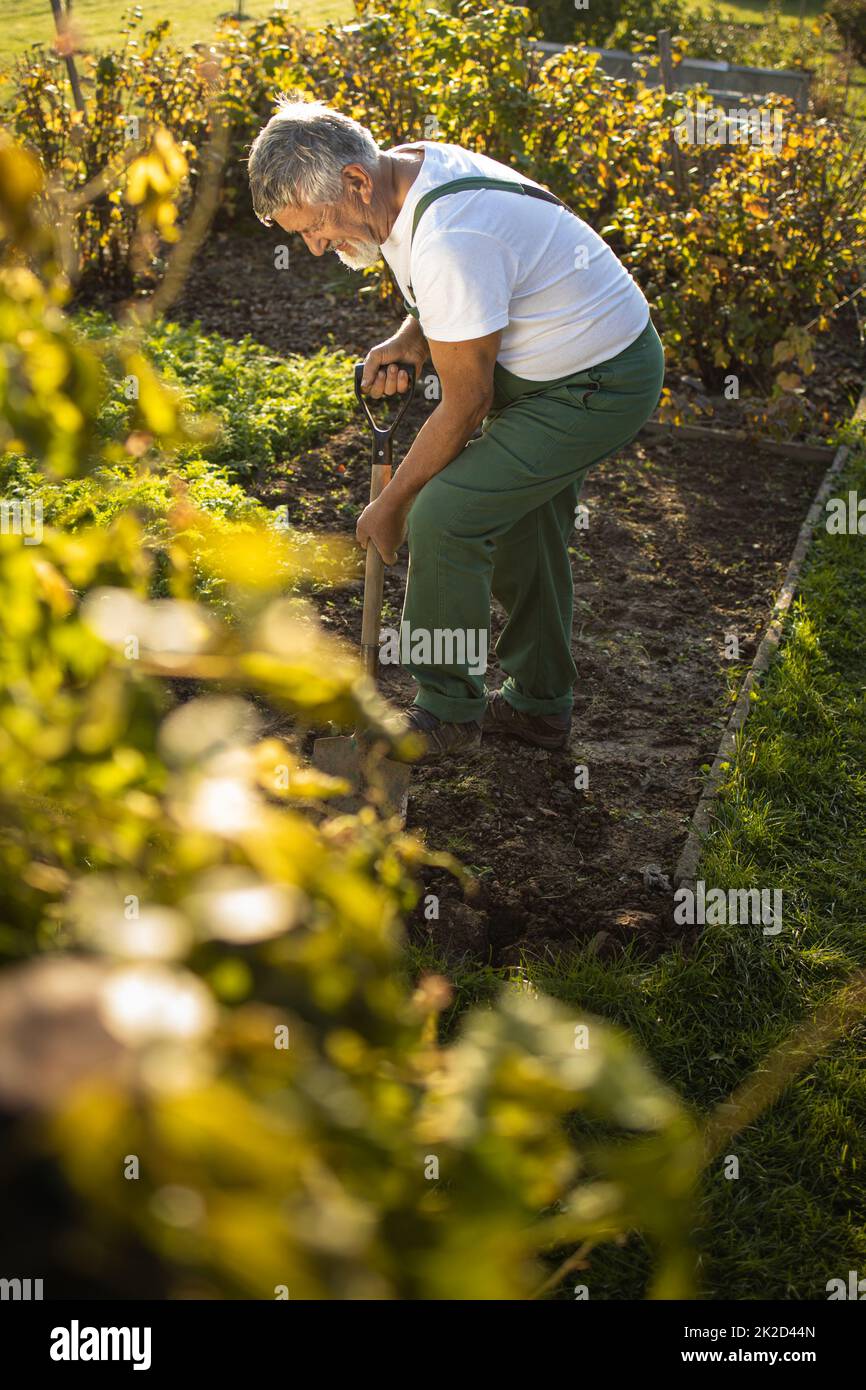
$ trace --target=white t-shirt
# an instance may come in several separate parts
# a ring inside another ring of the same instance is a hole
[[[552,380],[603,362],[629,346],[640,335],[649,318],[649,305],[634,279],[598,234],[568,209],[535,198],[489,188],[461,191],[436,199],[422,214],[409,255],[412,223],[417,202],[430,189],[460,177],[478,175],[538,185],[495,160],[455,145],[421,140],[403,149],[424,149],[424,159],[382,250],[408,302],[410,282],[425,335],[435,341],[466,341],[503,329],[498,361],[510,372],[528,380]]]

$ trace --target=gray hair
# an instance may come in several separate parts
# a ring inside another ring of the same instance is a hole
[[[282,94],[277,101],[277,110],[253,142],[248,159],[248,172],[255,215],[268,226],[273,216],[287,206],[296,208],[313,204],[334,205],[342,200],[344,190],[341,174],[347,164],[360,164],[373,175],[377,167],[379,147],[368,129],[353,119],[316,101],[296,100]]]

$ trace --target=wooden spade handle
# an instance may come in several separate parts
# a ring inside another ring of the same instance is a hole
[[[378,666],[379,638],[384,582],[384,563],[374,543],[368,542],[366,553],[361,640],[361,653],[365,672],[375,680]],[[360,362],[355,365],[355,394],[364,408],[373,430],[370,492],[370,502],[374,502],[392,477],[392,442],[393,434],[414,394],[416,382],[414,365],[402,363],[398,364],[409,374],[410,387],[391,426],[386,429],[377,424],[360,389],[364,363]]]
[[[379,633],[383,600],[384,562],[375,544],[369,540],[366,550],[361,639],[361,652],[365,672],[375,680],[377,672],[379,645]],[[392,472],[391,436],[387,440],[377,441],[374,437],[370,492],[370,502],[375,501],[391,478]]]

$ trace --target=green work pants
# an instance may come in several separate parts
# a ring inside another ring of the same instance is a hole
[[[571,655],[573,584],[568,547],[574,532],[578,498],[588,469],[633,439],[658,404],[664,376],[663,348],[651,320],[633,344],[606,362],[553,382],[526,381],[495,365],[493,408],[483,423],[481,437],[469,441],[457,457],[421,489],[408,515],[409,563],[402,631],[436,633],[489,633],[491,592],[502,605],[508,617],[495,651],[506,677],[502,694],[518,711],[556,715],[571,710],[576,669]],[[410,653],[405,665],[419,685],[416,703],[444,721],[462,722],[482,719],[486,700],[484,678],[449,640],[434,651],[452,659],[446,664],[425,664]],[[426,660],[423,644],[415,649]]]

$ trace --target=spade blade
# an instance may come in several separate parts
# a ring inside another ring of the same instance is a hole
[[[371,801],[378,802],[382,809],[404,821],[406,817],[411,770],[409,765],[387,758],[377,757],[353,735],[318,738],[313,747],[313,762],[321,771],[349,782],[352,789],[347,795],[331,799],[330,804],[340,811],[354,812]]]

